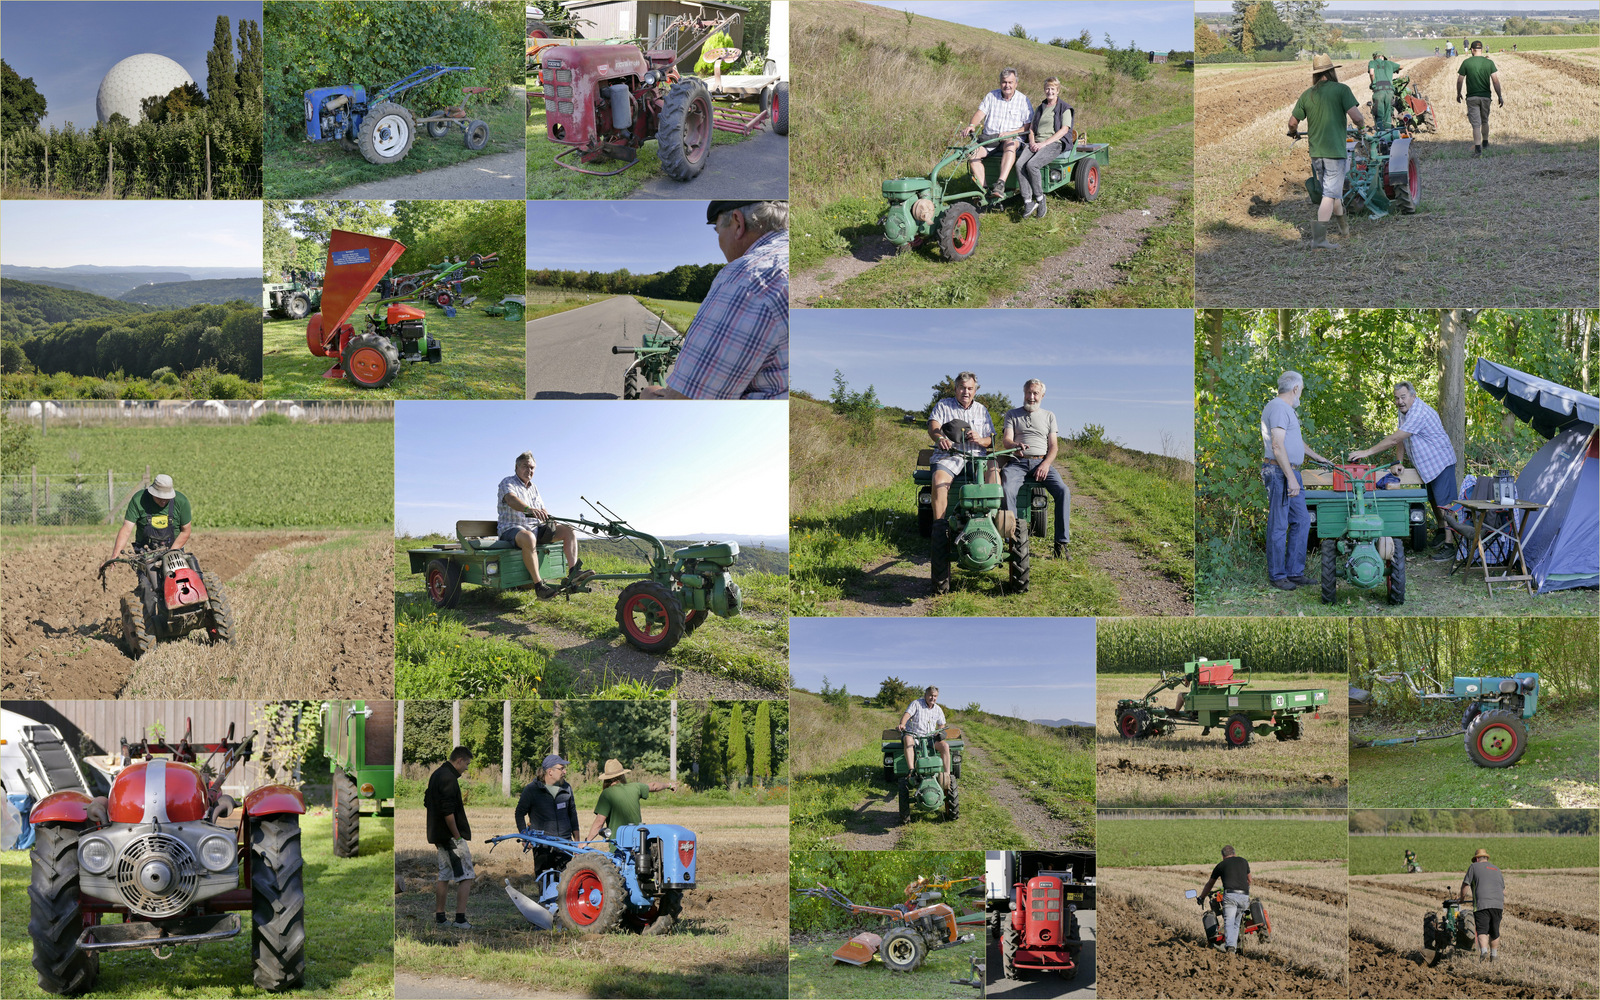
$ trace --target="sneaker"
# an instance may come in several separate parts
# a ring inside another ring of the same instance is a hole
[[[448,921],[449,925],[452,929],[459,930],[473,930],[473,925],[466,921]]]
[[[581,584],[597,574],[593,571],[584,569],[580,558],[569,570],[565,579],[565,586],[575,586]]]
[[[1497,960],[1497,950],[1491,950],[1489,953],[1489,961],[1493,962]]]
[[[1303,586],[1308,585],[1311,581],[1303,575],[1294,575],[1287,577],[1288,581],[1298,586]]]
[[[1454,545],[1445,544],[1437,547],[1430,555],[1431,561],[1439,561],[1454,560],[1456,553],[1456,549]]]
[[[1285,591],[1294,591],[1298,585],[1286,578],[1279,580],[1269,580],[1271,586],[1277,589]]]
[[[558,593],[558,588],[543,582],[535,584],[534,589],[537,599],[542,600],[547,600],[554,596]]]
[[[1227,946],[1224,951],[1229,954],[1235,954],[1237,950],[1235,946]]]
[[[1045,199],[1041,198],[1035,208],[1035,218],[1044,219],[1047,214],[1048,208]]]

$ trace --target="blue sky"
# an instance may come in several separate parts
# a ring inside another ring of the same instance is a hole
[[[878,310],[795,310],[791,316],[791,385],[825,399],[831,392],[836,367],[855,391],[873,385],[881,402],[910,409],[926,406],[936,381],[966,369],[978,374],[983,391],[1000,390],[1020,404],[1022,382],[1035,376],[1047,384],[1044,406],[1054,412],[1064,435],[1092,422],[1104,426],[1109,436],[1139,450],[1162,453],[1164,432],[1172,438],[1175,453],[1189,459],[1193,452],[1193,317],[1188,310]]]
[[[1503,11],[1516,12],[1582,9],[1594,10],[1594,3],[1575,3],[1570,0],[1408,0],[1404,4],[1374,0],[1331,0],[1327,8],[1328,13],[1357,10],[1368,11],[1385,11],[1403,14],[1406,10],[1437,11],[1461,10],[1466,11]],[[1194,9],[1200,13],[1215,13],[1232,10],[1232,4],[1227,0],[1195,0]]]
[[[0,55],[23,78],[32,78],[48,104],[41,128],[62,127],[69,121],[81,130],[96,125],[95,101],[100,82],[113,65],[129,56],[144,53],[160,54],[179,62],[203,91],[206,84],[206,54],[212,46],[217,16],[227,16],[236,54],[239,19],[262,21],[262,3],[212,2],[73,2],[8,0],[0,4],[0,20],[4,25]]]
[[[824,675],[833,687],[845,686],[853,694],[875,696],[883,679],[892,675],[919,689],[931,684],[940,688],[940,704],[960,708],[977,701],[989,713],[1028,719],[1070,719],[1091,724],[1094,720],[1095,678],[1095,619],[1087,618],[797,618],[791,620],[790,667],[795,686],[819,693]]]
[[[534,479],[548,510],[559,516],[595,516],[578,497],[600,502],[641,530],[665,536],[704,534],[787,535],[787,406],[768,402],[702,401],[676,403],[569,401],[402,401],[396,404],[396,533],[453,533],[457,519],[494,519],[498,483],[512,472],[516,455],[532,450],[538,463]]]
[[[1157,0],[1053,0],[1047,3],[1028,0],[888,0],[874,4],[896,10],[909,10],[915,14],[1008,34],[1013,24],[1022,23],[1032,35],[1047,43],[1052,37],[1076,38],[1085,27],[1091,32],[1095,45],[1103,44],[1103,35],[1109,32],[1119,47],[1125,47],[1131,39],[1143,50],[1190,50],[1193,46],[1193,7],[1191,3]]]
[[[712,226],[705,224],[706,201],[532,201],[528,203],[527,268],[535,270],[543,268],[610,272],[624,268],[636,274],[663,272],[681,264],[725,263]]]
[[[0,262],[18,266],[63,267],[77,264],[113,266],[261,267],[262,253],[262,202],[253,201],[7,201],[0,203],[0,227],[5,235],[0,247]]]

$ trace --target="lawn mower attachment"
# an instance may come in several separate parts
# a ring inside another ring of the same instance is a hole
[[[397,102],[401,94],[451,73],[474,71],[475,67],[428,65],[380,89],[369,99],[365,88],[358,85],[341,85],[304,91],[305,135],[310,143],[336,141],[345,149],[358,151],[371,163],[380,165],[397,162],[407,155],[415,141],[417,124],[425,126],[431,138],[441,138],[452,128],[461,128],[466,148],[476,151],[487,147],[490,128],[481,120],[469,118],[464,105],[432,110],[422,119]],[[468,97],[485,93],[488,88],[462,88]]]
[[[668,328],[667,334],[661,333],[662,320],[658,317],[658,322],[653,332],[642,334],[640,346],[616,345],[611,348],[614,355],[631,355],[635,360],[625,372],[623,400],[640,399],[645,385],[656,387],[664,386],[666,378],[682,349],[684,337]]]
[[[128,652],[136,659],[155,648],[158,642],[179,639],[193,631],[204,629],[211,644],[231,642],[233,635],[230,604],[221,584],[212,575],[201,570],[197,558],[182,549],[147,549],[107,560],[97,569],[103,592],[107,587],[105,575],[108,568],[119,563],[128,565],[136,574],[135,588],[121,598],[121,616],[123,639]]]
[[[797,890],[801,895],[827,901],[853,915],[877,916],[888,923],[882,934],[865,932],[856,935],[832,954],[834,962],[859,966],[868,964],[876,953],[890,971],[911,973],[923,964],[929,952],[947,948],[975,939],[975,932],[959,934],[954,909],[940,901],[943,893],[923,890],[927,883],[920,878],[907,887],[907,901],[892,907],[879,907],[855,903],[836,889],[819,883],[814,887]]]
[[[488,838],[491,849],[506,841],[519,842],[525,852],[533,853],[539,869],[535,876],[536,898],[530,898],[505,882],[506,893],[522,915],[541,930],[551,930],[558,920],[564,929],[588,933],[602,933],[620,926],[641,934],[658,935],[671,931],[681,913],[683,892],[696,888],[697,835],[684,827],[668,824],[621,825],[610,840],[573,841],[532,830]]]
[[[1270,943],[1271,931],[1270,920],[1264,907],[1259,898],[1251,897],[1248,908],[1241,914],[1236,946],[1243,946],[1246,934],[1255,934],[1260,945]],[[1225,944],[1226,934],[1224,904],[1224,892],[1221,887],[1213,890],[1208,899],[1209,911],[1202,914],[1202,923],[1207,943],[1219,947]],[[1186,890],[1185,899],[1196,899],[1199,894],[1197,890]]]

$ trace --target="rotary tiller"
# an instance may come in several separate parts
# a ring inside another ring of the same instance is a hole
[[[1271,936],[1271,923],[1264,906],[1260,900],[1252,897],[1247,907],[1239,917],[1240,923],[1236,939],[1236,947],[1243,947],[1248,935],[1254,935],[1260,944],[1269,944]],[[1208,912],[1202,912],[1202,923],[1207,943],[1216,946],[1225,944],[1226,935],[1223,890],[1219,888],[1213,890],[1208,900]],[[1185,897],[1192,900],[1198,897],[1197,890],[1186,890]]]
[[[131,655],[137,658],[155,648],[158,642],[176,640],[202,628],[212,644],[231,642],[233,635],[230,604],[222,585],[209,573],[202,571],[196,557],[181,549],[148,549],[108,560],[100,566],[98,573],[102,589],[106,589],[105,572],[111,566],[119,563],[128,565],[136,574],[135,588],[121,598],[121,619],[124,644]]]
[[[800,895],[824,900],[845,910],[853,916],[874,916],[887,922],[883,933],[865,932],[856,935],[833,953],[833,962],[860,966],[868,964],[876,953],[886,969],[896,972],[913,972],[922,965],[931,951],[940,950],[973,940],[977,932],[960,933],[954,909],[940,901],[942,893],[935,891],[921,891],[926,884],[920,880],[907,887],[907,901],[892,907],[880,907],[855,903],[836,889],[818,884],[814,887],[798,890]]]

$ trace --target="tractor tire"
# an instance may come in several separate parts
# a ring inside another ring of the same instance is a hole
[[[549,38],[553,37],[548,27],[544,21],[536,19],[528,22],[526,30],[526,37],[531,38]]]
[[[898,809],[899,819],[902,824],[910,822],[911,812],[909,779],[899,782],[898,791]]]
[[[937,595],[950,593],[951,571],[949,551],[949,521],[941,519],[933,522],[930,552],[930,560],[932,587],[932,594]]]
[[[894,786],[896,781],[896,776],[894,766],[890,764],[885,764],[882,768],[883,779],[887,785]]]
[[[207,625],[204,627],[211,644],[231,643],[234,637],[231,606],[225,590],[210,572],[201,572],[201,578],[208,595]]]
[[[296,292],[286,297],[282,302],[282,313],[290,319],[297,320],[305,318],[311,311],[310,299],[304,293]]]
[[[459,602],[462,589],[462,571],[460,565],[452,561],[436,557],[428,562],[425,573],[425,583],[428,596],[435,607],[443,609],[454,609]]]
[[[1464,736],[1465,747],[1469,757],[1477,766],[1498,768],[1511,766],[1519,760],[1525,751],[1528,737],[1526,725],[1517,715],[1509,711],[1498,709],[1479,714],[1468,727]]]
[[[1322,539],[1321,544],[1320,591],[1321,603],[1332,604],[1336,602],[1337,586],[1336,560],[1337,556],[1336,542],[1332,539]]]
[[[1093,202],[1097,199],[1100,183],[1099,163],[1092,157],[1084,157],[1074,165],[1072,173],[1072,195],[1074,199],[1084,202]]]
[[[949,821],[959,820],[959,808],[958,781],[952,773],[945,790],[944,803],[944,818]]]
[[[963,201],[951,205],[944,211],[938,223],[937,233],[941,253],[945,259],[953,261],[965,260],[975,252],[978,244],[980,225],[977,209],[970,203]]]
[[[490,136],[489,126],[485,121],[473,119],[466,124],[464,132],[464,146],[471,151],[481,151],[487,146]]]
[[[1032,509],[1029,521],[1031,536],[1042,539],[1048,538],[1050,530],[1049,506]]]
[[[1225,740],[1230,747],[1237,748],[1243,748],[1250,743],[1253,733],[1252,727],[1248,718],[1243,713],[1235,713],[1226,720],[1224,730]]]
[[[398,351],[388,338],[375,334],[367,333],[354,338],[350,341],[341,360],[345,380],[361,388],[374,389],[384,388],[392,382],[398,374],[401,362]]]
[[[1015,527],[1008,547],[1010,582],[1011,590],[1015,593],[1027,593],[1030,587],[1031,577],[1031,550],[1029,534],[1029,518],[1015,518]]]
[[[301,986],[304,980],[306,965],[304,953],[305,939],[304,919],[305,899],[302,884],[302,863],[299,817],[292,813],[250,818],[252,921],[251,951],[254,964],[254,982],[262,989],[276,991]]]
[[[1395,185],[1392,197],[1393,204],[1400,214],[1415,214],[1420,206],[1420,178],[1418,157],[1414,148],[1408,146],[1408,174],[1407,183],[1403,185]]]
[[[1421,552],[1427,549],[1428,530],[1425,522],[1411,526],[1409,540],[1409,549],[1414,552]]]
[[[641,375],[634,371],[629,371],[625,377],[623,400],[637,400],[641,398],[644,381]]]
[[[664,654],[678,644],[684,634],[684,610],[668,588],[648,579],[632,583],[623,590],[617,601],[616,620],[628,644],[643,652],[655,654]]]
[[[73,995],[85,992],[95,984],[99,970],[99,953],[80,949],[77,941],[84,926],[79,889],[78,839],[89,824],[46,823],[35,827],[36,837],[30,853],[31,881],[28,890],[30,919],[27,928],[33,944],[32,964],[37,971],[39,987],[52,994]]]
[[[1470,952],[1475,944],[1475,915],[1474,911],[1463,909],[1457,913],[1454,945],[1459,949]]]
[[[891,971],[908,973],[913,972],[923,964],[927,955],[927,945],[920,933],[909,927],[902,926],[893,928],[882,938],[879,949],[879,954],[885,967]]]
[[[685,78],[672,86],[662,106],[657,133],[658,153],[663,171],[674,180],[685,183],[701,173],[707,161],[713,138],[713,110],[708,88],[697,78]]]
[[[1022,939],[1022,932],[1014,927],[1011,920],[1007,917],[1002,917],[1004,927],[1001,937],[1002,969],[1003,978],[1010,980],[1016,980],[1020,978],[1015,962],[1016,951],[1020,948]]]
[[[1126,739],[1144,739],[1148,734],[1149,721],[1147,711],[1140,709],[1124,709],[1117,715],[1117,730]]]
[[[681,914],[682,890],[665,890],[663,897],[657,901],[655,916],[642,919],[639,924],[638,931],[642,936],[659,936],[667,934],[676,926]]]
[[[569,930],[593,933],[603,933],[617,926],[621,921],[627,895],[621,876],[613,863],[604,856],[590,853],[571,857],[558,880],[559,922]]]
[[[123,640],[128,652],[136,659],[153,649],[157,642],[154,632],[146,618],[142,600],[137,591],[133,591],[123,596],[121,603]]]
[[[786,137],[789,133],[790,85],[788,81],[780,81],[774,88],[772,99],[773,105],[773,130],[778,135]]]
[[[338,857],[355,857],[359,852],[359,837],[360,805],[359,792],[354,778],[342,768],[336,768],[333,777],[333,854]]]
[[[449,129],[449,122],[435,122],[429,121],[425,127],[429,137],[436,139],[444,137]],[[425,117],[432,119],[444,116],[445,109],[438,108],[429,111]]]
[[[1249,906],[1249,914],[1254,926],[1258,928],[1256,936],[1259,943],[1266,944],[1270,942],[1270,928],[1262,902],[1258,899],[1251,899]]]
[[[1390,605],[1404,605],[1406,592],[1405,573],[1406,565],[1404,539],[1395,538],[1394,543],[1394,553],[1387,581],[1387,600]]]
[[[686,612],[684,618],[684,637],[688,637],[708,619],[709,612],[705,610],[692,610]]]
[[[407,155],[415,139],[416,128],[412,114],[402,106],[385,100],[370,108],[360,127],[357,138],[361,154],[368,162],[379,165],[397,162]]]
[[[1290,716],[1282,721],[1274,731],[1275,738],[1280,741],[1292,741],[1301,740],[1303,733],[1303,727],[1299,718],[1295,716]]]

